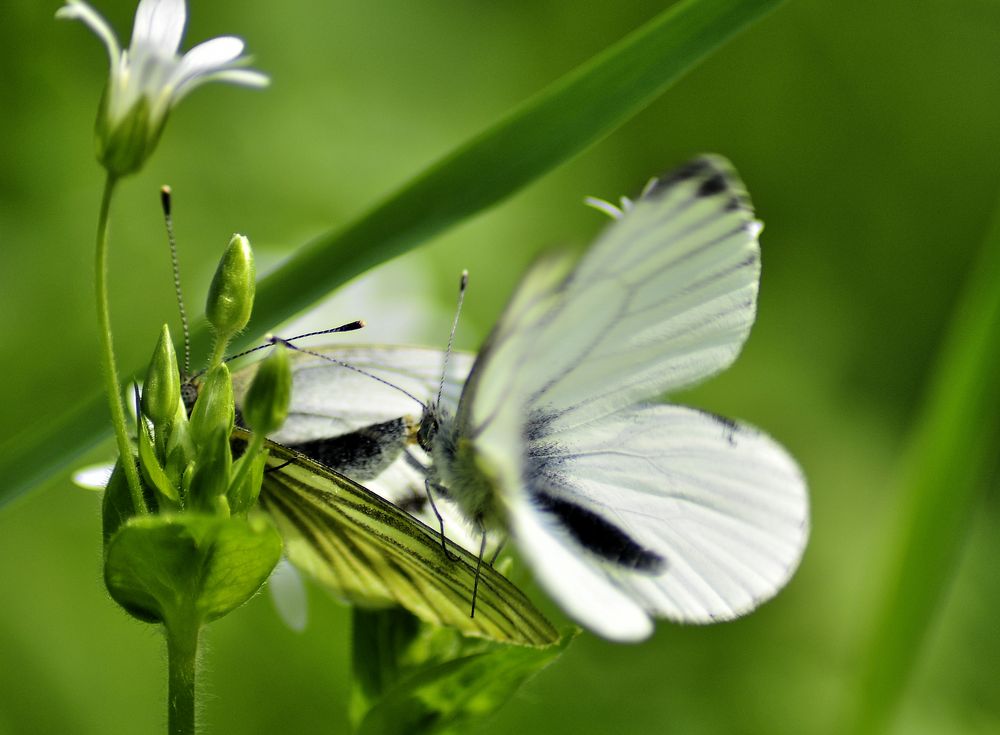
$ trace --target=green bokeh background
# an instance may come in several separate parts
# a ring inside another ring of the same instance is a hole
[[[458,346],[475,348],[531,257],[547,247],[585,245],[603,223],[580,198],[633,192],[650,176],[703,150],[724,153],[739,167],[765,223],[760,318],[735,367],[680,399],[763,427],[792,451],[810,480],[814,532],[800,571],[781,596],[744,620],[703,629],[662,624],[646,645],[615,646],[586,635],[479,731],[586,735],[609,733],[835,733],[848,706],[888,536],[899,510],[898,469],[947,320],[987,227],[1000,184],[1000,4],[992,0],[793,0],[697,67],[651,107],[595,147],[496,207],[389,266],[410,285],[405,299],[374,286],[324,316],[329,324],[364,317],[404,339],[445,343],[457,272],[473,274]],[[149,355],[160,323],[175,314],[156,191],[163,182],[173,186],[186,292],[203,295],[217,258],[233,230],[250,235],[263,270],[310,237],[346,221],[515,105],[659,12],[666,4],[642,0],[612,2],[440,0],[363,2],[192,2],[186,45],[223,33],[241,34],[274,83],[266,93],[219,86],[198,91],[175,112],[156,155],[141,174],[126,181],[115,204],[111,266],[113,315],[121,365],[136,365]],[[107,70],[104,50],[84,27],[52,20],[57,2],[9,1],[0,28],[0,304],[5,398],[0,403],[0,441],[50,420],[99,386],[91,267],[101,173],[93,159],[92,121]],[[0,733],[145,733],[165,729],[165,653],[159,633],[126,618],[107,597],[100,580],[99,498],[60,479],[0,511]],[[347,610],[312,588],[309,629],[300,635],[283,627],[265,594],[208,629],[202,706],[206,732],[344,732],[349,681]],[[995,490],[976,511],[949,594],[929,635],[895,726],[896,734],[1000,732],[998,577],[1000,522]],[[133,0],[101,0],[99,10],[127,36]]]

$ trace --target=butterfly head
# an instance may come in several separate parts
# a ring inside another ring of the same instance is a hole
[[[426,452],[431,453],[434,442],[440,429],[441,419],[440,410],[435,404],[429,404],[424,407],[416,437],[418,445]]]
[[[181,384],[181,397],[187,415],[190,417],[192,411],[199,394],[199,387],[192,377]]]

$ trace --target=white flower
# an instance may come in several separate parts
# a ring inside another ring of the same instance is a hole
[[[121,48],[112,28],[94,9],[81,0],[69,0],[56,12],[57,18],[82,20],[106,45],[110,62],[110,77],[97,123],[98,157],[102,164],[118,176],[138,169],[155,147],[170,109],[193,89],[207,81],[223,81],[251,87],[263,87],[269,82],[267,76],[255,70],[241,68],[246,62],[243,40],[232,36],[222,36],[199,44],[182,56],[178,52],[186,20],[185,0],[140,0],[136,12],[131,40],[128,49]]]

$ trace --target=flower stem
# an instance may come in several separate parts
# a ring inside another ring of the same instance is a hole
[[[228,343],[226,340],[220,339],[216,334],[213,344],[212,354],[209,363],[210,369],[217,366],[223,362],[225,358],[225,351]]]
[[[147,511],[128,435],[113,347],[107,286],[109,226],[109,213],[112,197],[117,179],[110,171],[106,179],[100,209],[97,234],[95,262],[95,288],[101,347],[100,351],[107,395],[120,458],[125,474],[136,513],[143,514]]]
[[[195,691],[197,654],[200,626],[196,621],[184,621],[193,624],[179,625],[174,620],[165,625],[168,650],[169,683],[168,704],[168,735],[192,735],[196,732],[195,723]]]

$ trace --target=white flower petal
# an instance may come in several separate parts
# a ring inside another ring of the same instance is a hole
[[[209,40],[196,46],[186,53],[175,71],[171,84],[176,87],[183,86],[188,79],[206,74],[220,69],[237,59],[242,52],[245,44],[241,39],[231,36],[225,36]]]
[[[268,86],[270,83],[270,78],[262,72],[251,69],[227,69],[212,74],[205,78],[206,81],[221,81],[236,84],[242,86],[255,87],[259,88]]]
[[[186,9],[185,0],[141,0],[137,8],[130,45],[133,50],[147,44],[155,49],[158,55],[174,56],[178,52],[186,21]]]
[[[205,83],[213,81],[220,81],[248,87],[254,87],[258,88],[265,87],[270,83],[269,77],[264,73],[254,70],[248,69],[230,68],[186,79],[175,89],[172,102],[175,104],[197,87]]]
[[[67,4],[58,9],[56,13],[56,18],[63,19],[79,20],[85,23],[99,38],[107,48],[111,67],[113,71],[118,65],[121,53],[121,49],[113,30],[103,17],[87,4],[79,0],[68,0]]]
[[[113,464],[105,463],[87,466],[75,471],[72,477],[73,483],[82,488],[88,490],[103,491],[106,487],[110,479],[114,466]]]
[[[298,570],[283,556],[272,572],[268,582],[268,589],[275,607],[280,617],[293,632],[301,632],[306,628],[308,621],[308,605],[306,589],[302,577]]]
[[[607,201],[596,197],[588,196],[584,198],[584,204],[592,208],[605,214],[614,220],[621,219],[623,215],[623,211],[614,205]]]

